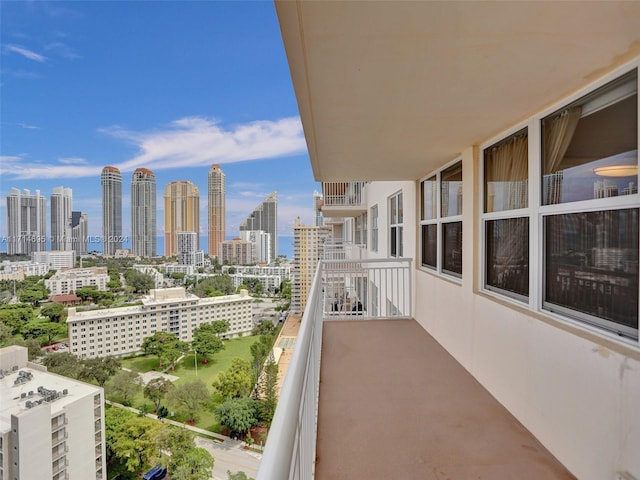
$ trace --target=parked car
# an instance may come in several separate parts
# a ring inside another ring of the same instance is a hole
[[[161,480],[165,478],[167,474],[167,469],[162,467],[163,466],[158,465],[150,470],[144,474],[143,479],[144,480]]]

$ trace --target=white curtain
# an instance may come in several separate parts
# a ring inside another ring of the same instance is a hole
[[[543,120],[544,150],[544,174],[549,174],[554,173],[560,170],[560,166],[570,144],[581,116],[582,110],[582,106],[576,106],[565,110],[555,117],[550,118]]]

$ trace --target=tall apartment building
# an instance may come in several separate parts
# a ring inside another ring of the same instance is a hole
[[[137,168],[132,175],[131,188],[131,254],[142,257],[153,257],[157,255],[156,201],[156,181],[155,176],[151,170],[144,168]]]
[[[238,238],[221,242],[219,261],[221,264],[242,265],[250,265],[256,263],[256,247],[254,243],[250,241],[242,240]]]
[[[317,191],[313,191],[313,210],[314,226],[324,226],[324,219],[322,211],[323,199],[322,193]]]
[[[219,165],[213,164],[208,173],[208,254],[213,257],[219,255],[219,244],[226,240],[225,235],[226,235],[225,218],[226,212],[225,201],[226,184],[225,175]]]
[[[21,191],[13,187],[6,198],[7,212],[7,254],[29,254],[46,249],[46,198],[40,195],[40,191],[36,190],[34,195],[27,189]]]
[[[277,191],[274,191],[266,197],[264,201],[244,220],[240,224],[239,231],[248,231],[261,230],[271,235],[271,254],[268,261],[269,262],[278,256],[277,207]]]
[[[102,194],[102,227],[103,255],[115,255],[116,250],[121,249],[123,241],[122,232],[122,177],[118,168],[111,166],[107,166],[103,168],[101,176]]]
[[[293,264],[291,290],[291,310],[294,314],[301,315],[304,311],[317,267],[319,261],[322,256],[324,249],[324,245],[327,240],[332,234],[332,230],[330,226],[303,226],[299,217],[295,220],[293,228],[294,240]]]
[[[78,312],[73,307],[69,308],[67,321],[70,343],[70,352],[83,358],[109,355],[118,356],[139,352],[144,339],[160,331],[174,333],[183,341],[188,342],[192,340],[193,330],[202,324],[220,320],[229,320],[230,328],[223,337],[231,338],[250,334],[252,327],[252,309],[253,299],[245,289],[239,294],[215,297],[201,298],[187,292],[181,287],[161,289],[152,289],[149,294],[142,299],[142,305],[135,306]]]
[[[196,256],[198,241],[198,234],[195,232],[177,232],[177,259],[179,264],[184,265],[196,265]]]
[[[195,232],[199,234],[200,230],[199,223],[199,190],[191,181],[175,181],[166,185],[164,193],[165,248],[164,255],[168,257],[177,255],[177,232]]]
[[[260,230],[256,231],[247,230],[243,231],[240,231],[240,239],[246,241],[252,242],[255,246],[255,259],[253,263],[260,263],[265,264],[270,262],[270,259],[274,258],[272,254],[271,245],[272,240],[271,238],[271,234]]]
[[[76,255],[86,255],[88,252],[88,213],[77,211],[73,211],[72,214],[71,226],[72,244],[72,248],[76,253]]]
[[[79,288],[86,287],[92,287],[97,290],[104,291],[108,290],[107,284],[110,279],[107,271],[107,267],[90,267],[88,268],[75,268],[59,270],[51,277],[45,280],[45,285],[49,290],[52,295],[65,295],[71,293],[75,293]]]
[[[50,200],[51,250],[72,250],[72,188],[54,187]]]
[[[45,367],[27,361],[28,353],[25,347],[11,346],[0,349],[0,406],[0,478],[15,480],[73,480],[106,479],[106,442],[104,416],[104,394],[102,388],[66,377],[47,372]]]
[[[354,322],[330,322],[321,279],[311,294],[317,299],[300,327],[308,340],[306,351],[299,334],[295,349],[306,365],[288,365],[299,372],[319,357],[321,375],[299,375],[295,396],[280,399],[257,478],[310,478],[314,467],[317,479],[342,474],[350,478],[393,477],[397,471],[410,478],[424,478],[427,471],[450,478],[640,479],[640,439],[639,240],[640,196],[627,186],[638,181],[639,122],[640,4],[636,2],[501,3],[483,2],[293,2],[276,0],[275,4],[302,121],[309,150],[315,180],[323,183],[325,217],[345,221],[368,212],[370,240],[359,258],[333,264],[360,276],[366,268],[367,304],[365,319]],[[395,438],[378,438],[376,450],[352,460],[343,453],[357,439],[376,435],[367,425],[373,413],[379,422],[396,425],[401,433]],[[325,183],[368,181],[360,204],[328,205]],[[387,262],[411,281],[382,282],[372,276]],[[280,406],[294,404],[312,420],[283,424],[292,415]],[[392,360],[393,386],[385,397],[380,380]],[[400,294],[408,306],[396,320],[393,298]],[[449,174],[461,168],[461,199]],[[346,416],[354,427],[347,435],[338,427]],[[286,439],[272,436],[280,427],[295,433]],[[535,437],[512,442],[516,429]],[[319,409],[307,400],[309,391],[318,392]],[[374,392],[369,410],[362,401],[364,391]],[[317,444],[296,433],[306,430],[312,439],[317,426]],[[460,393],[470,384],[478,387],[477,395]],[[323,324],[320,346],[312,327]],[[514,426],[495,435],[498,424]],[[382,348],[390,354],[378,363]],[[357,374],[358,389],[350,391]],[[504,411],[502,421],[492,415]]]

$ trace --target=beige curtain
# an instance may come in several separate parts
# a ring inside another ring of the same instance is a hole
[[[507,141],[495,147],[489,149],[485,166],[486,196],[486,211],[489,212],[507,209],[523,208],[527,206],[528,156],[528,136],[525,132],[514,136]],[[503,196],[505,189],[518,194],[506,199],[494,198],[499,184],[503,186]]]
[[[565,110],[555,117],[550,118],[543,120],[544,150],[544,174],[549,174],[554,173],[560,170],[560,166],[570,144],[574,134],[580,118],[582,110],[582,106],[576,106]]]

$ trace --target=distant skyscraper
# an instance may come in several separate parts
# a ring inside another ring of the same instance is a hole
[[[208,175],[208,254],[211,256],[219,256],[219,243],[225,241],[225,217],[226,213],[225,204],[225,175],[218,164],[211,165]]]
[[[72,188],[54,187],[50,200],[50,214],[51,236],[51,250],[58,250],[67,251],[72,250],[72,234],[71,230],[72,216]]]
[[[27,188],[21,193],[18,189],[12,188],[6,200],[7,210],[7,254],[29,254],[33,252],[44,251],[46,247],[46,198],[40,195],[40,191],[36,190],[33,196]]]
[[[198,234],[195,232],[177,232],[177,254],[178,264],[185,265],[196,265],[196,254],[198,242]]]
[[[88,252],[88,216],[86,212],[74,211],[72,213],[71,229],[72,233],[72,250],[74,250],[77,255],[86,255]]]
[[[238,230],[245,231],[261,230],[271,235],[271,255],[268,262],[278,256],[277,218],[277,191],[273,191],[240,225]]]
[[[131,253],[138,256],[145,257],[152,257],[157,255],[156,208],[156,181],[153,172],[145,168],[137,168],[132,175],[131,190]]]
[[[301,315],[304,311],[308,297],[314,278],[318,263],[324,251],[324,245],[327,238],[331,236],[332,230],[330,226],[302,226],[299,216],[295,222],[293,227],[294,239],[294,258],[292,274],[292,282],[291,311],[295,314]]]
[[[324,226],[324,219],[323,214],[321,209],[323,204],[323,196],[320,192],[314,191],[313,194],[313,204],[314,222],[314,226]]]
[[[250,263],[269,263],[269,259],[272,257],[271,250],[271,234],[261,231],[252,231],[247,230],[239,232],[241,240],[252,242],[255,246],[255,259]]]
[[[242,240],[239,238],[234,238],[236,239],[221,242],[220,256],[219,261],[221,264],[242,265],[251,265],[255,263],[255,254],[256,246],[253,242]]]
[[[167,184],[164,192],[165,222],[165,256],[176,256],[178,252],[177,247],[177,232],[195,232],[199,235],[200,230],[199,225],[199,190],[191,181],[175,181]],[[199,238],[197,246],[199,248]]]
[[[122,249],[122,177],[118,168],[110,166],[103,167],[101,176],[102,192],[102,228],[103,254],[108,255],[114,255],[117,249]]]

